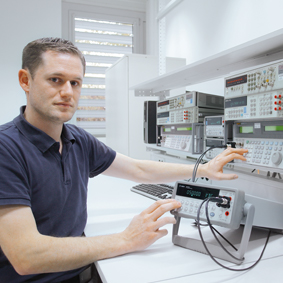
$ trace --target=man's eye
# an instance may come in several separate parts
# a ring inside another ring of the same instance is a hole
[[[55,83],[59,82],[59,79],[57,78],[51,78],[51,81]]]
[[[74,86],[78,86],[79,84],[79,83],[75,81],[71,81],[71,85]]]

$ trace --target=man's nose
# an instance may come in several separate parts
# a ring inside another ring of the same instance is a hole
[[[63,97],[69,97],[73,95],[73,89],[71,83],[68,81],[64,83],[61,89],[60,94]]]

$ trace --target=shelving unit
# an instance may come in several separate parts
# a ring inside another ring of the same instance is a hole
[[[283,29],[280,29],[271,33],[255,39],[204,59],[185,66],[173,71],[144,82],[134,85],[130,89],[135,91],[135,95],[159,95],[164,92],[181,87],[203,82],[229,75],[230,74],[237,71],[273,61],[278,60],[283,58]]]
[[[271,33],[252,40],[204,59],[179,68],[173,71],[130,87],[131,90],[134,90],[136,96],[153,96],[168,95],[171,90],[227,76],[240,71],[259,65],[282,59],[283,57],[283,28]],[[242,172],[240,174],[246,174],[256,182],[263,177],[266,181],[274,180],[275,184],[282,183],[281,177],[283,170],[278,169],[275,174],[271,168],[260,166],[260,168],[242,163],[231,163],[224,167],[230,171]],[[164,156],[166,162],[166,156],[175,157],[183,160],[187,160],[191,163],[197,159],[199,155],[193,155],[172,149],[162,148],[155,145],[146,145],[147,150]]]

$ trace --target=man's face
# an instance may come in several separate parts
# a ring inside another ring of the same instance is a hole
[[[80,58],[76,55],[65,53],[60,53],[52,51],[48,51],[42,54],[43,62],[36,71],[33,79],[29,76],[29,91],[27,91],[27,106],[26,110],[28,115],[34,119],[41,119],[42,122],[48,122],[61,124],[71,119],[77,108],[82,85],[83,75],[83,67]]]

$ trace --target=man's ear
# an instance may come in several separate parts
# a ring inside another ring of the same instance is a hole
[[[28,93],[30,89],[30,84],[31,76],[28,70],[24,69],[20,69],[18,74],[19,82],[20,85],[25,92]]]

